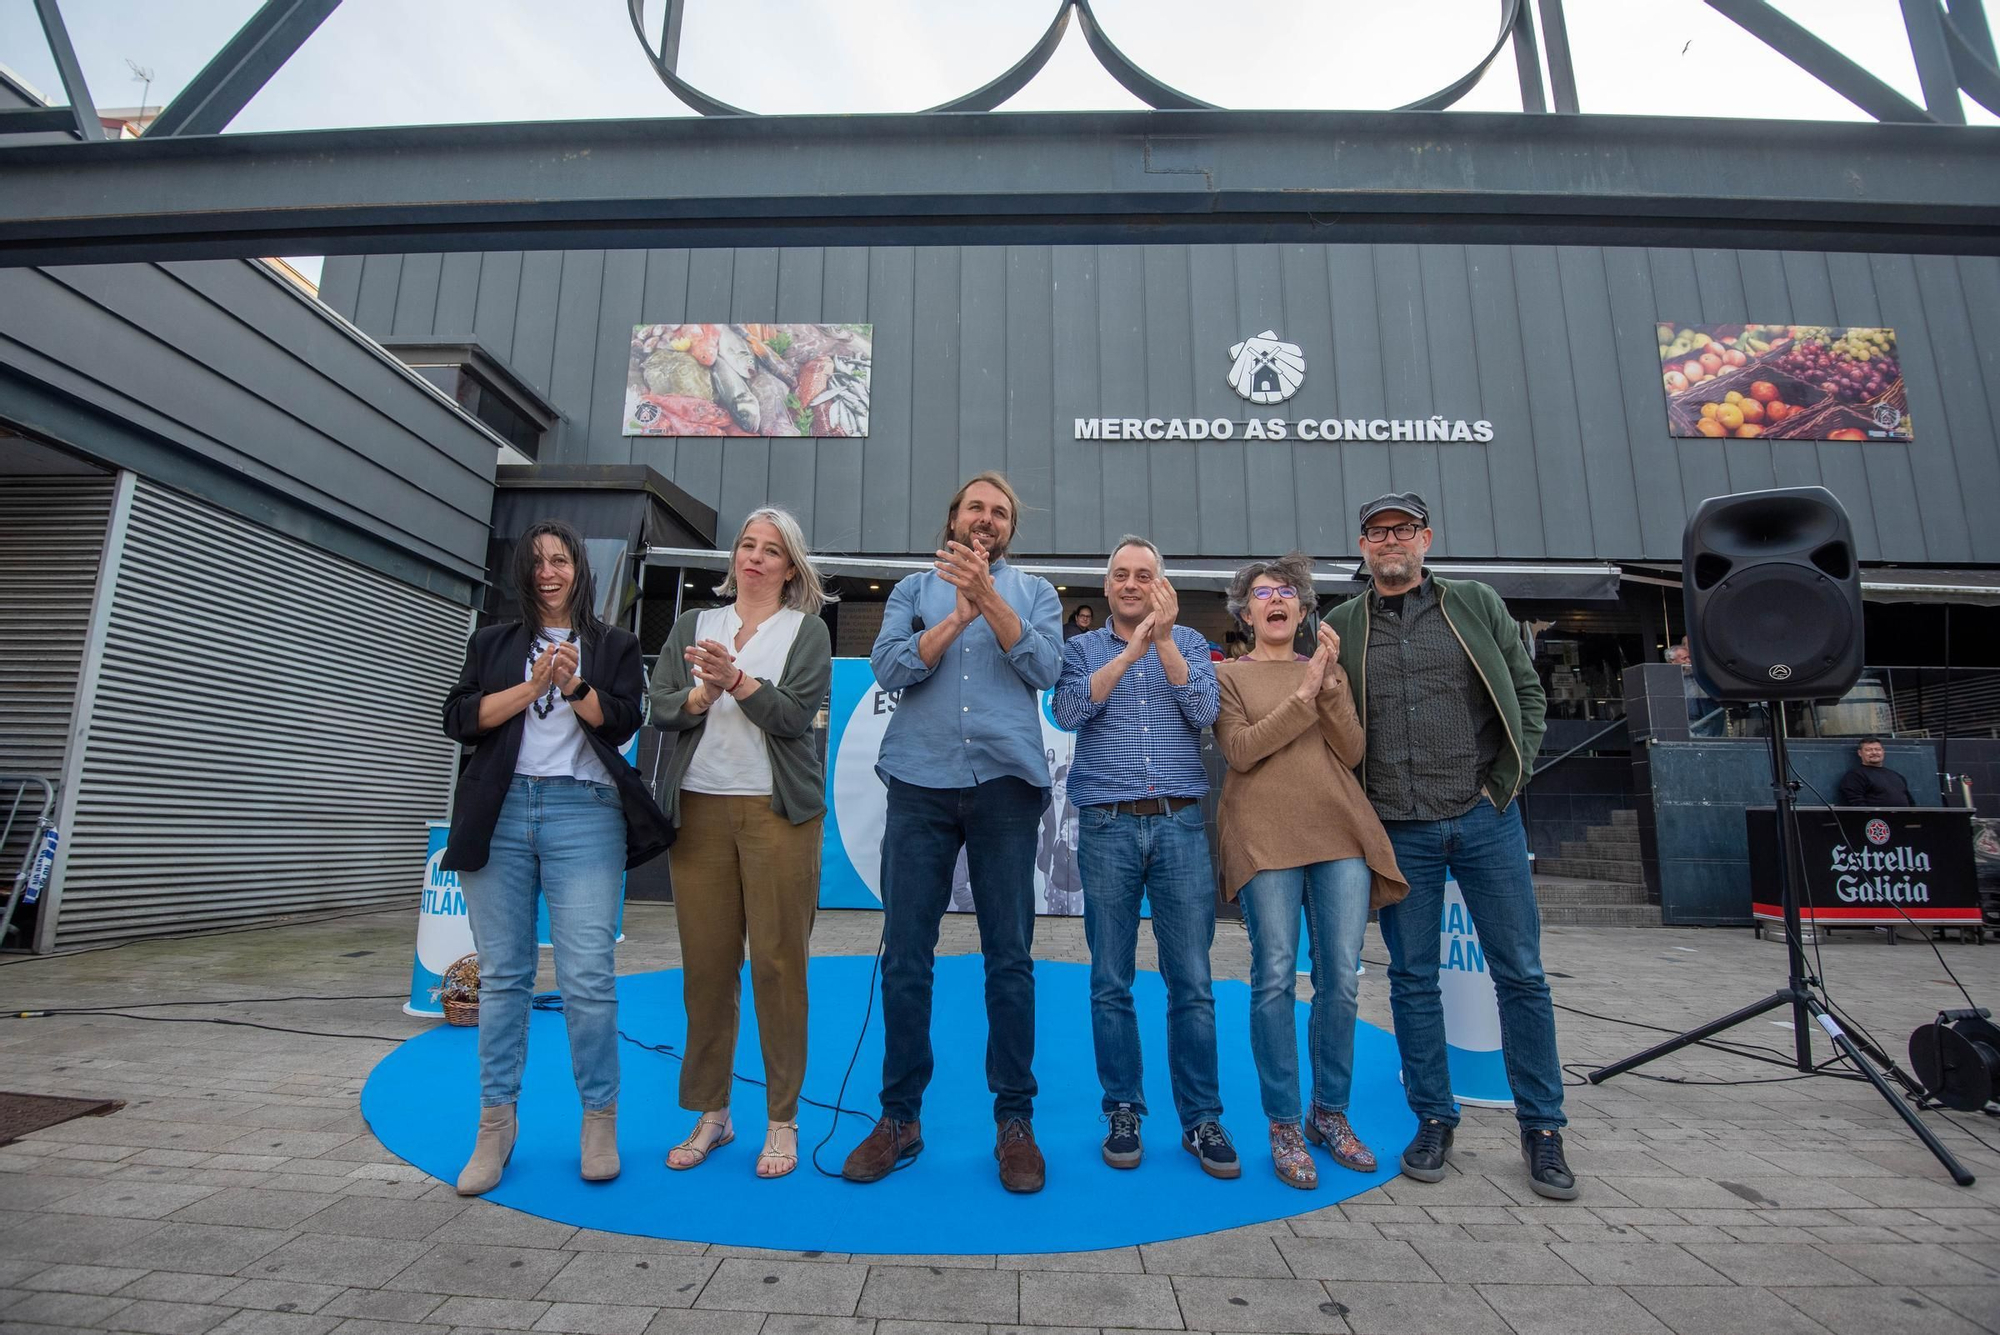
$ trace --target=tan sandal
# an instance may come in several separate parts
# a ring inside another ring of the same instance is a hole
[[[684,1141],[669,1151],[664,1166],[677,1171],[684,1171],[702,1165],[711,1153],[733,1142],[736,1134],[725,1110],[719,1121],[706,1114],[699,1117],[695,1127]],[[700,1143],[704,1127],[720,1127],[722,1132],[719,1137],[705,1145]],[[690,1162],[675,1163],[672,1156],[681,1151],[697,1156]]]
[[[795,1170],[798,1164],[797,1142],[798,1122],[771,1122],[767,1129],[766,1141],[756,1163],[756,1173],[759,1178],[774,1179],[783,1177]],[[789,1131],[793,1139],[793,1148],[789,1153],[772,1149],[772,1138],[776,1133]],[[777,1171],[766,1171],[768,1165],[777,1165]]]

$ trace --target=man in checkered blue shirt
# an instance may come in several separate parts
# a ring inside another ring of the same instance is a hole
[[[1168,994],[1168,1062],[1185,1147],[1213,1177],[1240,1176],[1237,1153],[1222,1128],[1209,954],[1215,927],[1214,879],[1200,802],[1209,785],[1200,752],[1200,734],[1218,714],[1218,687],[1205,638],[1177,622],[1178,601],[1153,543],[1129,534],[1110,555],[1104,589],[1111,611],[1109,624],[1067,640],[1053,706],[1057,724],[1078,734],[1067,789],[1079,813],[1079,868],[1083,883],[1086,938],[1092,955],[1091,998],[1093,1038],[1108,1130],[1102,1156],[1112,1168],[1136,1168],[1143,1156],[1139,1121],[1146,1113],[1137,1022],[1132,995],[1140,906],[1149,899],[1160,967]]]

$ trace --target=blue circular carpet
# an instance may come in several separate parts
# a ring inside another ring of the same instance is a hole
[[[1367,1023],[1358,1027],[1350,1117],[1385,1166],[1372,1176],[1345,1170],[1315,1149],[1321,1185],[1310,1193],[1283,1185],[1273,1174],[1248,1039],[1248,986],[1219,979],[1214,985],[1225,1125],[1237,1142],[1245,1171],[1238,1180],[1212,1180],[1182,1148],[1167,1074],[1164,987],[1157,973],[1141,972],[1134,987],[1146,1070],[1145,1160],[1135,1171],[1112,1170],[1098,1156],[1104,1130],[1091,1036],[1086,965],[1037,961],[1036,1138],[1048,1161],[1046,1189],[1015,1196],[1000,1188],[992,1153],[995,1131],[984,1073],[985,1024],[982,961],[975,955],[938,959],[933,1020],[936,1072],[923,1107],[924,1153],[911,1165],[876,1184],[856,1185],[816,1172],[809,1157],[835,1117],[827,1107],[800,1106],[801,1165],[787,1178],[764,1182],[753,1175],[765,1127],[761,1064],[746,973],[734,1109],[737,1139],[693,1171],[673,1172],[662,1161],[696,1119],[677,1105],[678,1061],[630,1042],[621,1044],[620,1178],[592,1185],[578,1178],[579,1112],[561,1015],[538,1011],[532,1017],[517,1148],[502,1181],[486,1199],[538,1216],[592,1229],[705,1243],[865,1254],[988,1254],[1094,1250],[1197,1235],[1320,1209],[1392,1177],[1395,1156],[1413,1132],[1392,1037]],[[478,1116],[476,1030],[441,1026],[403,1043],[376,1066],[362,1094],[363,1115],[386,1148],[433,1176],[452,1182],[471,1151]],[[833,1104],[868,1007],[872,959],[864,956],[812,959],[808,1098]],[[681,1049],[686,1029],[678,969],[620,978],[620,1028],[637,1043]],[[878,997],[842,1103],[866,1115],[843,1115],[819,1161],[833,1174],[870,1127],[880,1083],[881,1023]],[[1302,1081],[1309,1081],[1307,1007],[1298,1007]]]

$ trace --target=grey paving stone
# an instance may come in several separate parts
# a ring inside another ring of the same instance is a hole
[[[1031,1271],[1020,1275],[1020,1323],[1033,1326],[1123,1326],[1164,1329],[1178,1328],[1183,1321],[1171,1278],[1161,1274],[1125,1274]]]
[[[766,1318],[763,1314],[716,1311],[695,1311],[691,1309],[666,1309],[657,1314],[646,1330],[646,1335],[759,1335]]]
[[[415,1292],[348,1289],[319,1310],[324,1315],[409,1323],[417,1323],[432,1319],[430,1315],[447,1300],[441,1295]]]
[[[574,1251],[615,1251],[631,1253],[702,1255],[710,1250],[707,1244],[669,1239],[659,1239],[587,1229],[579,1229],[561,1244],[564,1249]]]
[[[264,1312],[240,1312],[209,1333],[209,1335],[327,1335],[339,1322],[338,1318]]]
[[[1446,1282],[1513,1284],[1584,1284],[1589,1281],[1545,1245],[1461,1241],[1418,1241],[1412,1245],[1434,1272]]]
[[[871,1319],[863,1318],[797,1314],[773,1314],[764,1323],[759,1335],[875,1335],[879,1324]]]
[[[1849,1266],[1879,1283],[1915,1285],[2000,1283],[2000,1273],[1952,1248],[1903,1243],[1868,1245],[1822,1245],[1821,1250],[1836,1261]]]
[[[410,1324],[363,1318],[348,1318],[341,1320],[333,1329],[330,1335],[450,1335],[451,1328],[428,1323]]]
[[[1280,1238],[1276,1244],[1293,1277],[1331,1281],[1368,1280],[1395,1280],[1405,1282],[1434,1282],[1439,1278],[1409,1241],[1396,1240]]]
[[[1557,1242],[1550,1249],[1594,1284],[1628,1285],[1633,1284],[1670,1285],[1729,1285],[1730,1280],[1677,1245],[1656,1242],[1639,1245],[1623,1243],[1577,1243]]]
[[[0,1176],[0,1199],[10,1211],[42,1210],[49,1203],[75,1194],[86,1185],[87,1180],[73,1177],[16,1172]]]
[[[557,1248],[567,1246],[569,1240],[578,1230],[573,1226],[478,1201],[474,1203],[443,1226],[434,1237],[436,1242],[536,1248]]]
[[[447,1299],[428,1316],[434,1322],[458,1326],[478,1326],[502,1329],[530,1329],[549,1309],[551,1304],[545,1301],[458,1296]]]
[[[324,1195],[258,1187],[219,1190],[174,1212],[171,1217],[174,1221],[288,1229],[328,1205]]]
[[[1860,1288],[1776,1288],[1773,1292],[1837,1335],[1984,1335],[1984,1328],[1960,1315],[1919,1290],[1897,1287]]]
[[[1611,1287],[1572,1288],[1526,1284],[1478,1285],[1481,1296],[1521,1335],[1672,1335],[1668,1327],[1622,1290]]]
[[[20,1281],[18,1287],[29,1290],[63,1292],[83,1294],[109,1294],[117,1292],[146,1273],[143,1269],[77,1264],[59,1264],[42,1268],[33,1276]]]
[[[538,1331],[570,1332],[576,1335],[642,1335],[659,1309],[649,1306],[644,1307],[600,1304],[554,1303],[533,1328]]]
[[[1049,1253],[1003,1254],[994,1257],[997,1269],[1022,1271],[1033,1270],[1139,1273],[1145,1269],[1138,1246],[1132,1246],[1094,1251]]]
[[[532,1295],[550,1301],[579,1302],[600,1301],[623,1305],[663,1308],[691,1307],[721,1262],[716,1259],[653,1254],[594,1252],[573,1254],[558,1253],[566,1264]]]
[[[195,1274],[153,1270],[118,1291],[121,1296],[142,1300],[155,1300],[195,1304],[208,1304],[229,1290],[239,1286],[242,1281],[234,1276]]]
[[[100,1328],[119,1310],[130,1305],[132,1300],[116,1296],[51,1292],[35,1292],[7,1306],[4,1315],[7,1325],[26,1324],[65,1325]]]
[[[1392,1281],[1337,1281],[1326,1284],[1337,1311],[1357,1335],[1511,1335],[1511,1329],[1472,1286],[1431,1283],[1411,1284]]]
[[[25,1259],[61,1262],[141,1265],[132,1259],[134,1249],[144,1239],[161,1231],[165,1226],[155,1221],[80,1215],[35,1215],[10,1215],[0,1225],[0,1254]]]
[[[865,1265],[729,1257],[721,1259],[694,1304],[700,1308],[836,1316],[853,1315],[869,1271]]]
[[[1865,1275],[1813,1246],[1732,1242],[1725,1244],[1693,1244],[1686,1250],[1738,1284],[1769,1287],[1811,1284],[1838,1286],[1859,1286],[1873,1282]]]
[[[522,1248],[454,1244],[432,1247],[387,1280],[377,1282],[379,1287],[439,1294],[513,1298],[541,1297],[539,1290],[571,1260],[568,1253]],[[367,1240],[315,1234],[300,1241],[311,1244],[334,1243],[350,1248]],[[408,1243],[372,1244],[392,1247],[408,1263],[412,1251]]]
[[[1763,1288],[1728,1287],[1632,1286],[1624,1291],[1678,1335],[1743,1335],[1750,1331],[1760,1335],[1826,1335],[1826,1328]]]
[[[292,1280],[251,1279],[243,1282],[220,1297],[217,1302],[234,1307],[304,1314],[316,1314],[346,1291],[338,1284],[312,1283]]]
[[[145,1266],[155,1270],[222,1274],[242,1271],[283,1244],[294,1235],[282,1230],[231,1226],[174,1223],[135,1242],[123,1252],[129,1264]]]
[[[1258,1276],[1288,1277],[1292,1276],[1272,1234],[1261,1230],[1241,1229],[1143,1245],[1138,1249],[1146,1272],[1158,1275],[1179,1274],[1245,1277]]]
[[[989,1325],[977,1323],[894,1320],[882,1320],[875,1323],[875,1335],[1003,1335],[1015,1335],[1023,1328],[1013,1325]]]
[[[442,1229],[464,1211],[465,1205],[424,1201],[384,1199],[360,1196],[339,1196],[330,1201],[322,1197],[310,1198],[317,1209],[291,1224],[304,1232],[390,1239],[456,1241],[442,1237]]]
[[[870,1271],[859,1300],[857,1315],[867,1317],[974,1322],[1014,1322],[1019,1320],[1019,1275],[1015,1272],[932,1266],[873,1266]]]
[[[1218,1331],[1312,1333],[1346,1331],[1346,1324],[1325,1287],[1316,1281],[1175,1276],[1172,1283],[1185,1324],[1191,1328]]]
[[[1990,1285],[1970,1286],[1937,1285],[1925,1287],[1924,1291],[1927,1296],[1951,1309],[1959,1315],[1995,1331],[2000,1331],[2000,1289]]]
[[[130,1303],[110,1317],[105,1329],[149,1335],[203,1335],[234,1315],[237,1309],[214,1305],[190,1304],[153,1300],[141,1300]]]
[[[381,1287],[413,1263],[412,1246],[398,1241],[325,1235],[298,1236],[240,1269],[247,1278],[292,1280],[343,1287]],[[431,1288],[431,1292],[452,1292],[441,1288]]]

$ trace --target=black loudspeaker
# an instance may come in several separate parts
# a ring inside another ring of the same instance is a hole
[[[1696,677],[1713,698],[1724,701],[1838,699],[1854,685],[1863,667],[1864,637],[1858,568],[1848,516],[1832,492],[1820,487],[1797,487],[1735,494],[1705,500],[1689,521],[1683,539],[1683,583],[1689,644]]]

